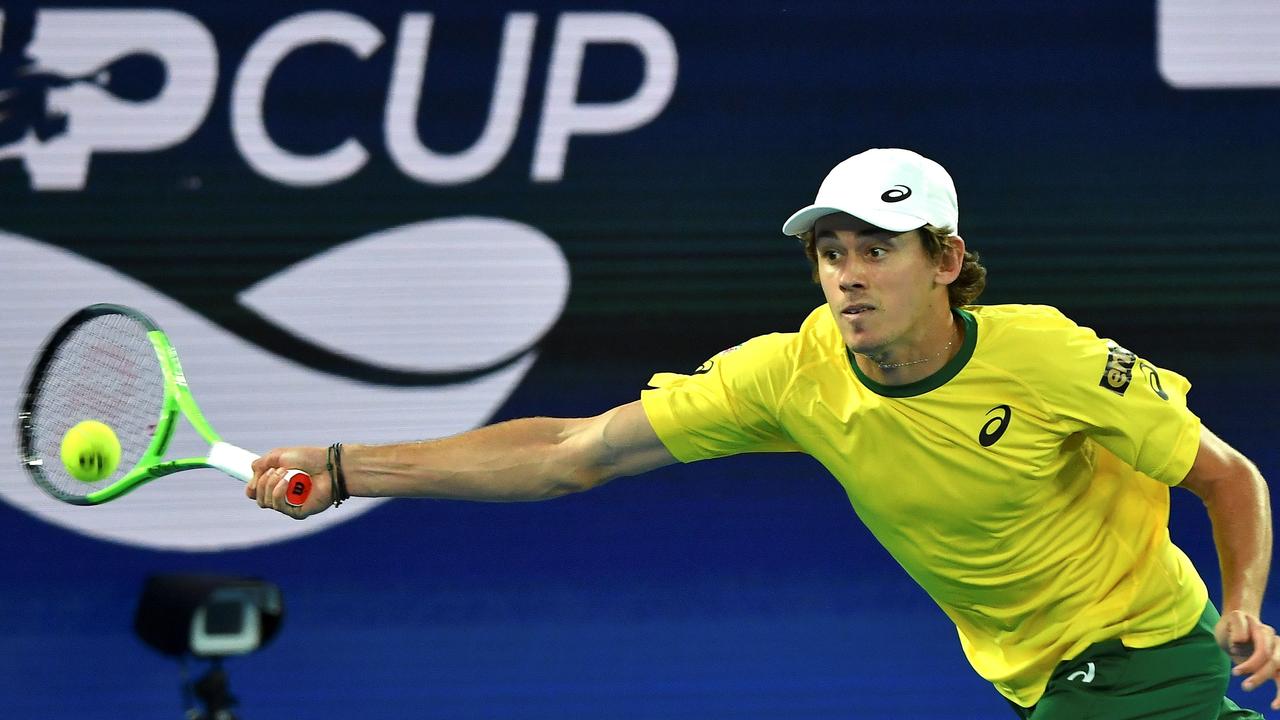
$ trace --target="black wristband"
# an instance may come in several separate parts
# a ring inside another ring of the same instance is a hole
[[[333,485],[334,506],[336,507],[351,497],[346,488],[344,472],[342,465],[342,444],[338,442],[329,447],[329,468]]]
[[[336,507],[341,503],[337,499],[337,485],[336,472],[334,462],[334,456],[335,450],[333,444],[327,448],[326,469],[330,479],[333,498],[333,506]]]

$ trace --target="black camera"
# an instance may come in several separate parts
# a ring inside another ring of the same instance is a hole
[[[163,654],[176,657],[183,661],[183,690],[187,705],[187,717],[196,720],[234,720],[235,698],[230,694],[227,676],[221,664],[225,657],[253,652],[268,643],[278,631],[283,617],[283,600],[278,586],[259,579],[216,575],[176,574],[151,576],[145,583],[134,621],[135,632],[143,641]],[[209,659],[213,665],[207,674],[192,683],[186,675],[185,662],[190,657]],[[208,712],[200,710],[197,699],[206,706]]]

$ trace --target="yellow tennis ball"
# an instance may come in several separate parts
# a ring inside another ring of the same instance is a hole
[[[115,432],[107,425],[95,420],[85,420],[69,429],[63,437],[61,444],[61,459],[69,474],[82,482],[96,482],[110,476],[116,469],[120,459],[121,447]]]

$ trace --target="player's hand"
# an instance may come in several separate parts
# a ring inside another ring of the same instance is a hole
[[[294,447],[290,448],[278,448],[263,455],[252,464],[253,477],[246,486],[246,496],[255,501],[264,509],[273,509],[296,519],[302,519],[320,512],[329,507],[333,500],[332,480],[327,470],[328,449],[324,447]],[[284,474],[290,469],[302,470],[311,476],[312,486],[310,494],[301,507],[290,506],[285,499],[287,487]]]
[[[1215,635],[1219,645],[1227,652],[1233,665],[1232,674],[1236,676],[1245,676],[1241,686],[1246,690],[1254,690],[1270,680],[1276,680],[1278,684],[1277,694],[1271,705],[1271,709],[1280,709],[1280,645],[1274,628],[1261,622],[1255,615],[1239,610],[1234,610],[1224,615],[1215,626]]]

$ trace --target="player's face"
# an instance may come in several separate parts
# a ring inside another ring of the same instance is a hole
[[[846,214],[840,213],[819,218],[814,228],[819,282],[846,344],[853,351],[871,356],[881,362],[893,362],[917,356],[920,351],[931,348],[930,341],[936,338],[942,325],[951,321],[946,285],[956,276],[956,270],[947,266],[948,253],[935,261],[925,250],[918,231],[896,233],[879,228]]]

